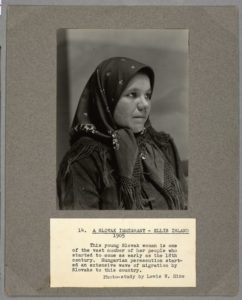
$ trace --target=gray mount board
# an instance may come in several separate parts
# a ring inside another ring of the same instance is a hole
[[[172,295],[176,296],[197,295],[235,295],[238,290],[239,194],[238,75],[238,11],[234,6],[216,7],[169,6],[157,7],[136,7],[42,6],[13,6],[7,8],[6,39],[6,91],[5,154],[6,158],[5,173],[5,235],[5,287],[7,295],[16,296],[152,296]],[[142,29],[180,28],[189,30],[189,210],[181,212],[165,211],[148,212],[118,211],[57,211],[56,206],[56,70],[56,33],[59,28]],[[142,218],[169,217],[176,218],[191,217],[197,219],[197,288],[127,288],[83,289],[73,288],[53,289],[49,288],[49,219],[54,217],[74,218],[127,217]]]

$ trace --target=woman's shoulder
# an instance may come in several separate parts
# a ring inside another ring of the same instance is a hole
[[[84,182],[90,184],[96,182],[102,182],[102,186],[108,186],[110,179],[109,173],[112,166],[112,163],[110,147],[91,138],[87,137],[83,137],[78,140],[65,155],[60,164],[57,179],[58,186],[60,187],[63,182],[70,182],[75,181],[83,184]]]
[[[167,133],[163,131],[156,131],[153,127],[149,127],[147,131],[148,133],[148,141],[156,142],[155,143],[159,145],[157,146],[164,147],[170,147],[173,142],[173,139],[170,134]]]
[[[110,148],[107,145],[92,138],[87,136],[84,136],[79,139],[75,144],[73,144],[65,156],[64,159],[65,160],[77,161],[81,159],[99,156],[103,153],[105,152],[106,153],[110,152]]]
[[[167,158],[174,166],[176,165],[178,160],[179,160],[179,156],[177,148],[173,139],[171,135],[163,131],[156,131],[154,128],[150,127],[148,131],[149,138],[147,139],[151,142],[150,143],[154,145],[154,144],[164,153]]]
[[[93,169],[96,166],[102,165],[104,161],[107,161],[111,154],[110,148],[105,144],[95,140],[93,138],[84,136],[80,138],[76,143],[72,145],[63,158],[60,164],[59,171],[59,175],[63,175],[70,170],[70,168],[79,166],[79,167],[83,166],[85,168],[89,168]]]

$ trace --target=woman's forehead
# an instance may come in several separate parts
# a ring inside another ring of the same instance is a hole
[[[139,90],[146,91],[151,90],[151,86],[149,77],[145,74],[141,73],[138,73],[132,78],[131,79],[127,85],[125,89],[125,91],[128,90]]]

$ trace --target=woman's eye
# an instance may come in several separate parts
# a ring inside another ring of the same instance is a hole
[[[136,92],[131,92],[127,94],[127,97],[134,99],[140,96],[142,96]],[[148,93],[144,95],[144,97],[146,100],[150,100],[151,98],[151,93]]]
[[[131,98],[136,98],[137,97],[137,93],[136,92],[132,92],[127,95],[127,96]]]

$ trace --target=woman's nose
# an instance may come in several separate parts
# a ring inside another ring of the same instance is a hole
[[[149,103],[147,99],[143,96],[142,95],[139,99],[139,101],[137,105],[138,109],[141,110],[145,109],[149,107]]]

